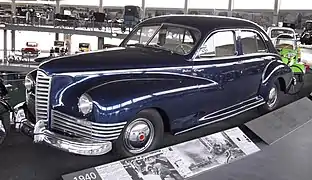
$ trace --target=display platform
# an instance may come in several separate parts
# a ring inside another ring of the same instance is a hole
[[[152,152],[122,160],[94,167],[62,176],[62,180],[83,180],[88,179],[93,180],[118,180],[116,179],[131,180],[170,179],[172,180],[183,179],[206,180],[208,176],[211,179],[276,179],[297,179],[292,174],[300,174],[299,179],[309,179],[307,174],[312,175],[308,169],[310,162],[306,159],[312,159],[310,151],[312,144],[312,108],[312,102],[309,98],[305,97],[281,108],[251,121],[245,124],[252,134],[258,136],[270,146],[261,146],[261,153],[259,148],[253,141],[243,131],[237,127],[179,144],[171,146]],[[282,172],[283,168],[287,169],[288,173],[293,173],[290,175],[286,175]],[[290,168],[294,165],[299,166],[293,169]],[[301,174],[301,170],[307,170],[305,173]],[[303,169],[299,168],[304,165]]]
[[[259,117],[251,121],[244,124],[267,144],[272,144],[276,142],[287,135],[311,120],[312,118],[312,101],[306,97],[285,106],[272,112]]]
[[[259,151],[260,149],[237,127],[220,132],[196,139],[190,141],[175,145],[134,157],[87,169],[62,176],[63,180],[121,180],[119,179],[128,180],[163,179],[170,179],[174,180],[194,177],[201,173],[213,168],[230,163]]]

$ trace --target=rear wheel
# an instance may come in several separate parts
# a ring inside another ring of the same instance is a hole
[[[268,94],[267,101],[264,105],[260,107],[260,111],[264,113],[267,112],[271,111],[277,108],[279,104],[280,92],[280,87],[278,81],[276,81],[271,87]]]
[[[147,109],[138,113],[125,127],[120,136],[114,145],[115,150],[117,150],[118,154],[124,157],[128,157],[132,156],[153,150],[154,150],[162,145],[163,141],[164,130],[163,121],[160,115],[156,110],[152,109]]]

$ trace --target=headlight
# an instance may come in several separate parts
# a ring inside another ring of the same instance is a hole
[[[93,107],[93,105],[92,100],[90,96],[86,94],[84,94],[79,98],[78,105],[79,111],[83,113],[85,115],[91,112]]]
[[[29,92],[31,90],[34,84],[33,80],[26,76],[25,78],[25,82],[24,83],[25,87]]]

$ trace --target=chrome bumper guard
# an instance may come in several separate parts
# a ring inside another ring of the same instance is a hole
[[[33,124],[25,117],[24,102],[19,104],[14,107],[14,115],[11,116],[11,122],[14,122],[15,129],[28,135],[33,136],[33,141],[36,143],[43,143],[61,150],[76,154],[89,156],[93,155],[102,155],[107,153],[112,150],[112,143],[109,141],[96,141],[84,138],[74,138],[55,133],[46,129],[45,124],[48,122],[41,120]]]

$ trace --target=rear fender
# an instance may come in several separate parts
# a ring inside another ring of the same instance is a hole
[[[290,84],[292,79],[293,75],[291,68],[285,64],[281,61],[271,61],[266,67],[263,73],[262,78],[262,83],[261,83],[259,92],[261,96],[265,98],[265,100],[267,100],[268,94],[270,89],[273,85],[276,81],[277,82],[280,84],[280,88],[285,91]]]

